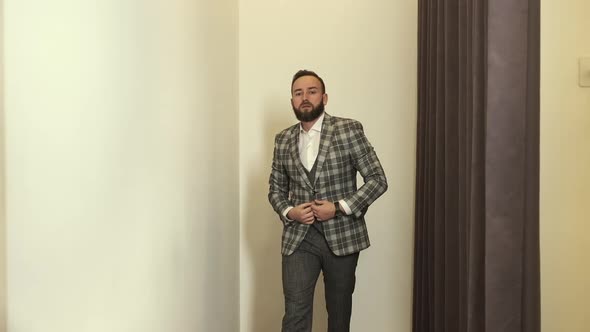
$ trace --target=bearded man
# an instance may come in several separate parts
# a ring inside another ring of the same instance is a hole
[[[364,217],[369,206],[387,190],[387,181],[378,157],[365,135],[360,122],[330,115],[324,112],[328,97],[323,79],[312,71],[300,70],[293,77],[291,87],[291,102],[294,113],[299,122],[276,135],[268,198],[283,224],[282,241],[282,278],[285,303],[285,312],[282,323],[282,332],[312,331],[313,301],[315,286],[321,270],[324,276],[326,306],[328,313],[328,332],[349,332],[352,309],[352,300],[356,279],[355,273],[360,251],[369,247],[370,243]],[[357,189],[357,172],[364,178],[364,184]]]

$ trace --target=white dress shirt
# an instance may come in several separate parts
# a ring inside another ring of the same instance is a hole
[[[324,116],[324,114],[322,114],[315,123],[310,130],[306,132],[300,123],[299,148],[299,152],[301,161],[306,169],[309,171],[312,169],[319,152],[320,140],[321,133]]]

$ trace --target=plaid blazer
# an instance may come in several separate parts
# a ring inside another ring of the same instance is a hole
[[[295,206],[317,199],[322,199],[334,202],[343,199],[351,209],[352,214],[340,216],[322,222],[324,234],[328,244],[334,254],[341,256],[358,252],[370,246],[364,215],[370,205],[387,190],[387,181],[378,157],[364,134],[362,124],[355,120],[336,117],[325,114],[320,139],[320,144],[317,161],[315,182],[311,182],[300,159],[298,148],[300,125],[296,124],[277,134],[275,138],[274,153],[269,183],[270,187],[268,197],[273,208],[283,223],[282,246],[281,251],[283,255],[291,255],[302,241],[310,226],[286,219],[282,213],[288,206]],[[357,171],[364,178],[364,184],[357,189]]]

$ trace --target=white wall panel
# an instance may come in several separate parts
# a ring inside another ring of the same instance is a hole
[[[236,331],[238,327],[238,269],[237,74],[237,3],[229,1],[76,1],[6,0],[5,5],[6,114],[8,285],[8,332],[89,332]]]

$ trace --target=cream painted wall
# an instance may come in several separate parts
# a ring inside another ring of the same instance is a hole
[[[6,262],[5,211],[5,177],[4,128],[4,88],[3,71],[4,63],[3,58],[4,54],[3,45],[4,45],[3,38],[3,24],[0,24],[0,331],[6,331]],[[0,22],[4,22],[3,9],[3,0],[0,0]]]
[[[165,1],[5,0],[5,72],[8,275],[8,332],[88,332],[237,331],[239,323],[238,278],[238,165],[237,2],[229,0],[205,1],[169,0]]]
[[[282,310],[280,283],[280,226],[266,200],[273,134],[294,122],[288,101],[290,77],[299,68],[315,69],[325,77],[330,95],[329,112],[363,121],[367,134],[377,151],[390,181],[390,189],[367,213],[373,247],[361,254],[352,328],[375,331],[410,330],[415,141],[416,59],[416,5],[413,1],[371,4],[256,1],[240,3],[240,44],[236,41],[237,5],[228,1],[195,3],[181,0],[149,3],[104,1],[97,5],[81,1],[6,0],[6,42],[8,71],[6,77],[8,232],[9,332],[34,331],[237,331],[274,331],[279,327]],[[318,331],[326,327],[321,288],[316,306]],[[304,21],[300,8],[311,8],[316,22]],[[240,204],[240,244],[237,248],[238,226],[237,200]],[[236,78],[239,53],[239,101]],[[241,307],[241,318],[238,323],[238,303]],[[242,260],[238,270],[238,249]]]
[[[416,1],[298,1],[240,1],[239,47],[240,97],[240,261],[241,332],[279,331],[283,310],[280,246],[281,224],[267,201],[268,183],[275,133],[296,122],[289,104],[291,76],[300,68],[316,70],[325,80],[330,98],[326,110],[333,115],[355,118],[364,124],[366,134],[378,153],[389,180],[389,191],[370,207],[367,217],[372,247],[362,253],[358,269],[351,330],[376,332],[410,331],[411,322],[412,262],[416,120],[417,5]],[[316,291],[315,318],[315,331],[326,331],[323,288]]]
[[[590,45],[588,37],[590,22],[587,16],[590,11],[590,3],[586,0],[572,0],[564,2],[542,1],[541,28],[542,44],[541,53],[541,237],[542,328],[544,332],[586,332],[590,323],[590,249],[588,238],[590,231],[590,213],[588,209],[590,195],[590,88],[579,88],[578,83],[578,57],[590,57]]]

